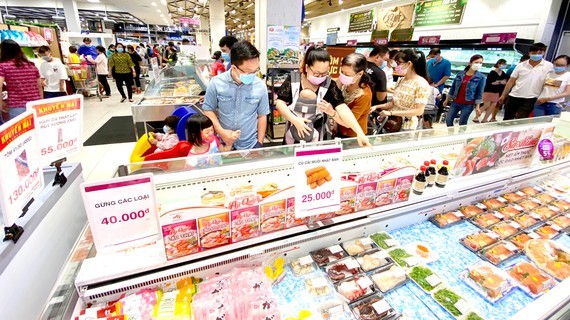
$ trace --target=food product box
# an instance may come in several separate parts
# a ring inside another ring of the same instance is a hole
[[[286,225],[286,199],[276,201],[259,205],[260,211],[260,218],[261,232],[264,234],[269,233],[280,230],[285,229]]]
[[[365,272],[366,272],[380,268],[385,268],[391,266],[394,262],[389,256],[387,252],[383,250],[377,249],[373,249],[368,251],[367,251],[356,256],[355,257],[361,268]]]
[[[552,226],[558,226],[562,231],[567,230],[570,228],[570,214],[561,214],[551,219],[550,222]]]
[[[313,251],[310,254],[313,259],[319,267],[321,267],[330,263],[341,259],[347,256],[346,252],[342,248],[340,245],[335,245],[328,247]]]
[[[310,255],[306,255],[306,256],[301,257],[294,260],[290,263],[292,271],[295,276],[302,276],[313,272],[317,270],[316,264],[313,260]]]
[[[170,260],[182,257],[198,252],[200,248],[198,244],[198,236],[196,220],[192,219],[162,226],[162,231],[165,251],[167,260]]]
[[[542,205],[552,202],[557,199],[555,197],[547,193],[541,193],[537,195],[532,198],[540,201]]]
[[[541,205],[541,202],[534,201],[531,199],[526,199],[522,201],[517,204],[524,209],[526,211],[530,211],[534,209],[535,209]]]
[[[485,205],[481,204],[476,204],[478,205],[471,205],[460,207],[460,212],[463,213],[466,218],[470,218],[477,215],[484,213],[487,209]]]
[[[561,228],[555,225],[545,224],[535,229],[532,231],[539,235],[540,238],[545,239],[553,239],[561,235],[560,230],[561,232]]]
[[[336,289],[339,294],[344,298],[347,303],[351,303],[361,299],[372,294],[376,291],[374,284],[368,276],[364,274],[358,274],[352,278],[344,280],[336,284]]]
[[[499,265],[516,257],[520,254],[520,250],[513,244],[507,241],[502,241],[498,243],[486,248],[479,251],[479,256],[495,265]]]
[[[384,249],[388,249],[394,247],[398,245],[398,241],[391,236],[391,235],[386,232],[383,231],[370,235],[370,237],[380,248]]]
[[[319,297],[331,294],[334,289],[331,284],[323,273],[316,273],[306,276],[304,279],[306,290],[314,297]]]
[[[518,223],[514,221],[510,221],[508,220],[506,221],[500,222],[492,226],[489,230],[497,234],[503,240],[516,234],[519,233],[522,228],[522,226]]]
[[[440,228],[447,228],[462,222],[465,218],[464,214],[459,211],[451,211],[453,212],[448,212],[434,215],[429,218],[429,222],[430,221]]]
[[[529,186],[529,187],[522,188],[520,191],[526,195],[529,196],[534,196],[540,193],[540,192],[544,192],[542,188]]]
[[[375,206],[379,207],[391,204],[393,203],[396,183],[396,179],[388,179],[386,180],[382,180],[377,183],[376,195],[376,199]]]
[[[386,269],[387,268],[378,269],[370,274],[371,279],[372,279],[379,291],[385,293],[395,289],[402,285],[406,283],[408,279],[405,272],[403,268],[402,268],[394,264]]]
[[[296,218],[295,215],[295,198],[288,198],[287,201],[287,205],[286,224],[286,228],[291,228],[296,226],[303,225],[307,224],[309,220],[309,217],[300,218]]]
[[[520,288],[526,293],[533,298],[537,298],[555,286],[557,282],[547,274],[540,270],[530,262],[523,261],[507,267],[506,270],[508,274],[512,277]]]
[[[503,271],[487,262],[483,261],[469,267],[459,275],[464,281],[478,293],[484,297],[488,302],[496,303],[507,295],[515,288],[514,281]]]
[[[397,315],[397,311],[379,294],[376,294],[351,304],[350,307],[356,319],[361,320],[374,320],[395,319]]]
[[[354,186],[342,187],[340,190],[340,210],[336,212],[336,215],[344,215],[349,214],[355,212],[355,207],[357,190],[357,186],[355,184]]]
[[[342,245],[343,249],[350,255],[352,256],[360,254],[364,252],[372,249],[377,248],[377,246],[375,242],[371,239],[367,237],[363,237],[363,238],[354,239],[349,241],[343,242]]]
[[[533,239],[540,239],[539,235],[531,231],[526,231],[521,233],[520,233],[509,238],[508,237],[508,241],[512,243],[520,250],[524,250],[525,243]]]
[[[501,207],[503,207],[507,205],[507,200],[502,197],[497,197],[499,198],[496,198],[486,199],[481,202],[486,206],[488,210],[495,210]]]
[[[488,231],[483,231],[467,236],[460,240],[461,244],[462,244],[471,251],[476,253],[477,251],[482,249],[497,242],[501,238],[496,233]]]
[[[235,210],[230,212],[231,218],[231,234],[233,243],[252,238],[259,236],[260,229],[259,224],[259,209],[258,205],[253,207],[246,208]]]
[[[501,214],[497,212],[488,212],[473,217],[470,219],[471,223],[472,223],[482,229],[488,228],[495,224],[496,224],[504,220],[504,216]]]
[[[502,195],[503,198],[509,203],[515,203],[525,199],[527,196],[527,195],[519,191],[517,192],[513,192]]]
[[[357,186],[357,190],[356,203],[356,211],[361,211],[375,208],[375,202],[377,182],[369,182]]]
[[[398,203],[407,201],[409,198],[411,190],[412,182],[414,178],[414,175],[407,175],[409,176],[405,176],[397,178],[396,180],[394,192],[393,203]]]
[[[230,219],[229,212],[225,212],[200,218],[197,219],[200,243],[202,249],[209,249],[230,243]]]
[[[565,211],[570,210],[570,202],[567,201],[562,199],[557,199],[551,203],[551,205],[556,207],[563,211]]]
[[[511,219],[518,215],[523,213],[524,212],[524,208],[523,208],[517,204],[511,204],[504,207],[499,208],[498,211],[500,213],[507,219]]]
[[[353,257],[349,257],[334,262],[330,264],[325,267],[325,271],[329,277],[333,282],[337,282],[346,279],[350,278],[357,274],[362,272],[359,264]]]
[[[541,218],[539,215],[535,214],[530,214],[526,213],[521,215],[520,215],[513,218],[513,222],[514,221],[521,225],[523,229],[524,228],[527,229],[541,223],[540,218]]]
[[[433,299],[439,304],[454,317],[458,318],[468,314],[472,308],[470,304],[463,298],[459,295],[452,289],[448,287],[442,287],[438,288],[433,292],[431,294]]]
[[[408,277],[419,287],[425,292],[429,293],[436,289],[443,284],[443,279],[439,276],[430,268],[425,265],[417,265],[408,270]]]
[[[389,250],[388,253],[391,258],[400,266],[408,268],[420,263],[420,259],[415,256],[407,251],[405,248],[399,247],[398,248],[394,248]]]

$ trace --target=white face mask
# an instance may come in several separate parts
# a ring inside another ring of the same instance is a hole
[[[392,61],[391,60],[390,65],[392,68],[396,68],[397,64],[395,61]]]
[[[472,63],[471,65],[471,69],[475,71],[477,71],[481,69],[482,65],[482,63]]]

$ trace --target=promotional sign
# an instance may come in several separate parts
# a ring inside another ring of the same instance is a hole
[[[82,195],[97,252],[115,252],[132,246],[145,244],[161,239],[156,203],[155,191],[152,174],[143,174],[93,183],[82,183],[81,188]]]
[[[44,187],[43,174],[41,170],[40,157],[37,151],[37,134],[32,112],[28,111],[0,126],[0,162],[2,169],[0,172],[0,202],[2,207],[3,221],[6,226],[10,226],[15,223],[18,217],[22,214],[22,210],[27,203]]]
[[[155,83],[159,81],[160,79],[160,69],[158,65],[158,60],[156,57],[152,57],[150,61],[151,61],[151,65],[152,69],[153,77],[155,81]]]
[[[327,31],[326,45],[328,46],[331,45],[335,45],[337,44],[338,36],[338,32],[340,28],[328,28]]]
[[[366,11],[360,12],[350,14],[350,19],[349,23],[348,32],[370,31],[372,28],[374,20],[374,10],[370,10]]]
[[[357,39],[352,39],[354,40],[347,40],[347,41],[346,45],[349,46],[356,46],[357,44]]]
[[[304,147],[297,148],[295,152],[295,216],[298,218],[338,211],[340,208],[340,188],[342,152],[342,145],[333,145],[334,146]]]
[[[440,25],[461,24],[464,11],[467,4],[467,0],[448,0],[444,1],[440,0],[430,0],[426,1],[417,1],[415,9],[414,27],[419,27]]]
[[[356,48],[354,47],[327,47],[326,50],[330,54],[331,58],[329,73],[332,78],[337,78],[340,72],[341,64],[342,59],[349,54],[355,52]]]
[[[414,13],[414,5],[412,4],[407,5],[390,7],[383,7],[378,9],[377,22],[375,30],[373,32],[373,38],[382,38],[386,37],[392,41],[392,35],[395,30],[405,29],[407,30],[412,28],[412,21]],[[380,32],[385,32],[385,34],[380,35]]]
[[[268,26],[267,39],[267,61],[271,64],[295,64],[299,63],[299,53],[298,53],[300,45],[300,27],[290,26]]]
[[[387,45],[388,43],[388,38],[374,38],[373,41],[374,45]]]
[[[439,35],[435,36],[420,36],[418,40],[418,45],[437,45],[441,42],[440,41],[441,36]]]
[[[516,39],[517,33],[515,32],[513,33],[487,33],[483,35],[481,42],[483,44],[514,44]]]
[[[35,114],[35,126],[38,133],[38,148],[42,161],[42,165],[49,165],[52,161],[60,159],[80,151],[82,146],[83,118],[83,95],[78,94],[67,96],[28,102],[26,106],[28,111],[33,111]]]
[[[187,17],[180,17],[179,20],[180,24],[183,25],[200,25],[200,19],[195,19]]]
[[[54,39],[54,33],[53,35],[54,30],[50,28],[43,28],[43,35],[45,40],[49,41],[53,41]]]
[[[533,156],[542,135],[543,129],[531,129],[524,130],[522,131],[512,132],[505,143],[501,147],[501,153],[502,155],[497,162],[497,167],[511,167],[515,165],[530,165],[532,162]]]

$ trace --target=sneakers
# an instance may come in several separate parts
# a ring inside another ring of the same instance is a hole
[[[126,99],[126,97],[123,97],[120,101],[122,104]]]

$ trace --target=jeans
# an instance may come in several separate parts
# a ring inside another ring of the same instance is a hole
[[[133,77],[132,73],[127,73],[123,74],[119,73],[115,73],[115,77],[116,83],[117,88],[123,98],[126,98],[126,96],[123,89],[123,82],[127,88],[128,98],[132,100],[133,92]]]
[[[470,115],[474,108],[474,104],[468,105],[460,104],[452,102],[449,108],[446,119],[446,123],[448,127],[452,127],[455,119],[458,113],[461,112],[460,116],[459,125],[466,125]]]
[[[68,94],[65,92],[50,92],[44,91],[44,99],[53,98],[58,97],[65,96]]]
[[[528,118],[535,105],[537,98],[519,98],[511,96],[507,96],[509,97],[505,103],[505,112],[503,120],[510,120],[515,119]]]
[[[556,115],[560,115],[562,110],[562,107],[557,103],[547,102],[545,103],[540,105],[536,105],[534,106],[533,115],[534,117],[547,116]]]
[[[8,108],[9,112],[9,119],[12,119],[25,112],[26,111],[26,107],[10,107]]]

